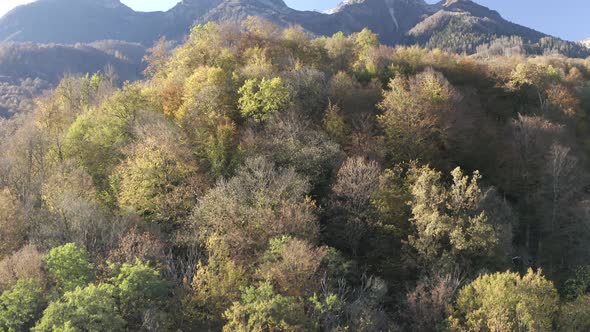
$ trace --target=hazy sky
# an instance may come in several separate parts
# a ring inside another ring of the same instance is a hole
[[[0,15],[3,15],[10,10],[16,6],[32,2],[35,0],[0,0]]]
[[[479,3],[499,11],[504,17],[512,21],[541,31],[552,35],[571,40],[578,40],[590,37],[590,22],[588,18],[590,13],[590,0],[563,0],[559,1],[551,0],[475,0]],[[179,0],[122,0],[126,4],[135,9],[144,11],[165,10],[170,8],[176,4]],[[291,8],[313,10],[324,10],[332,8],[342,0],[284,0]],[[34,0],[0,0],[0,16],[17,5],[31,2]],[[430,2],[436,2],[436,0],[426,0]]]

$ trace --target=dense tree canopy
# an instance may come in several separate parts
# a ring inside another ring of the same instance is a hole
[[[46,255],[45,259],[48,271],[54,277],[58,289],[64,292],[73,290],[79,287],[83,287],[94,281],[95,275],[95,268],[88,256],[88,254],[84,248],[78,248],[73,242],[59,247],[54,248]]]
[[[590,152],[590,61],[550,55],[525,57],[518,38],[499,39],[470,56],[417,47],[385,47],[371,31],[316,38],[297,27],[281,28],[258,18],[249,18],[243,26],[211,23],[194,27],[184,44],[173,48],[163,39],[151,50],[146,79],[117,86],[109,72],[66,77],[55,90],[36,101],[30,111],[0,122],[0,330],[69,331],[507,331],[588,330],[590,286],[588,163]],[[447,30],[432,41],[448,48],[469,48],[470,39],[446,38]]]

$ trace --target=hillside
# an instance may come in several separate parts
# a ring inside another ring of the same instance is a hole
[[[101,40],[111,39],[142,43],[148,47],[161,36],[174,40],[182,40],[195,23],[220,22],[231,22],[239,24],[249,16],[260,16],[283,27],[297,24],[313,34],[328,36],[340,31],[348,34],[360,31],[366,27],[377,33],[382,43],[390,45],[418,43],[423,46],[436,47],[455,52],[474,53],[478,46],[489,43],[498,38],[516,36],[520,37],[527,43],[534,44],[547,35],[505,20],[496,12],[469,0],[447,0],[431,6],[423,0],[347,0],[328,14],[308,11],[298,11],[290,8],[281,0],[185,0],[166,12],[143,13],[134,11],[117,0],[39,0],[33,3],[16,8],[0,19],[0,40],[48,43],[85,43]],[[579,56],[590,55],[589,51]]]
[[[474,57],[414,46],[392,47],[380,44],[377,35],[366,29],[348,36],[317,37],[298,27],[284,28],[252,17],[241,30],[231,24],[210,23],[193,29],[186,41],[171,51],[162,42],[148,55],[148,77],[119,86],[107,73],[65,77],[27,112],[0,123],[0,331],[234,331],[332,332],[339,331],[590,331],[590,83],[590,61],[553,55],[523,56],[523,37],[501,38]],[[45,70],[42,64],[34,64],[40,54],[60,65],[59,53],[82,59],[112,59],[105,53],[89,47],[39,46],[11,45],[8,50],[21,48],[31,63],[19,70]],[[135,46],[102,42],[101,49],[134,51]],[[514,54],[502,54],[502,44],[510,45]],[[38,84],[30,81],[20,84],[23,91]]]
[[[438,11],[411,28],[408,33],[411,41],[424,45],[448,49],[465,50],[469,53],[474,53],[477,46],[501,36],[520,36],[524,41],[535,43],[547,36],[540,32],[512,23],[503,19],[498,12],[494,11],[470,1],[456,0],[441,4]]]
[[[101,41],[88,45],[81,44],[71,45],[20,43],[0,43],[0,117],[6,117],[22,111],[30,110],[33,98],[54,87],[66,76],[109,71],[115,73],[119,82],[134,81],[142,78],[145,65],[141,62],[146,50],[140,45],[117,41]]]
[[[112,67],[122,81],[129,80],[136,80],[142,77],[142,68],[140,55],[146,51],[142,48],[135,48],[130,54],[131,59],[126,58],[121,48],[115,47],[107,48],[108,42],[93,44],[97,47],[102,47],[104,51],[89,45],[82,44],[73,46],[52,44],[48,45],[28,43],[21,44],[17,43],[8,43],[0,44],[0,72],[3,77],[7,77],[13,80],[18,80],[22,78],[38,78],[53,84],[58,83],[66,74],[92,73],[103,70],[108,66]]]
[[[138,13],[116,0],[40,0],[33,3],[15,8],[0,19],[0,41],[10,41],[71,44],[93,42],[99,40],[120,40],[147,43],[151,43],[161,31],[165,23],[163,14]]]

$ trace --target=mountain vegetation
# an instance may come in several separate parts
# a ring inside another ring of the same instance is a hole
[[[582,44],[565,41],[505,20],[497,12],[469,0],[450,0],[431,5],[422,0],[363,0],[345,1],[328,14],[308,11],[298,11],[290,8],[281,0],[185,0],[166,12],[143,13],[134,11],[117,0],[38,0],[29,4],[17,7],[0,19],[0,117],[6,118],[24,110],[32,110],[31,100],[56,87],[62,78],[69,75],[83,75],[100,71],[117,74],[118,83],[139,80],[146,64],[143,60],[147,47],[152,47],[155,41],[165,37],[168,42],[164,48],[170,48],[183,42],[192,26],[209,22],[227,23],[240,25],[250,16],[262,17],[283,29],[298,25],[313,36],[331,36],[339,32],[349,35],[367,28],[376,33],[380,42],[387,45],[413,45],[460,54],[496,55],[507,52],[514,55],[544,55],[557,54],[584,59],[590,55],[590,50]]]
[[[262,18],[248,17],[242,25],[211,23],[194,27],[184,44],[171,51],[163,39],[149,51],[145,79],[119,85],[108,72],[64,77],[57,87],[20,113],[0,123],[0,330],[13,331],[582,331],[590,329],[590,284],[588,166],[590,151],[590,61],[551,54],[526,57],[524,41],[518,37],[502,39],[480,49],[476,56],[458,55],[437,49],[384,46],[368,28],[350,35],[337,33],[330,37],[314,37],[301,27],[282,28]]]
[[[34,106],[31,100],[37,97],[57,86],[65,76],[77,75],[101,71],[108,74],[111,78],[120,82],[137,80],[143,77],[142,72],[146,65],[142,61],[146,49],[138,44],[111,40],[95,42],[89,45],[83,44],[70,45],[50,44],[18,43],[0,43],[0,117],[9,117],[19,112],[30,111]]]

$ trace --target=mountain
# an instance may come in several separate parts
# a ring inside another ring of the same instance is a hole
[[[418,44],[461,52],[474,52],[477,46],[505,36],[520,36],[525,42],[536,43],[547,35],[505,20],[499,13],[469,0],[444,0],[434,5],[429,5],[423,0],[347,0],[329,13],[295,10],[288,7],[283,0],[184,0],[168,11],[146,13],[134,11],[117,0],[39,0],[33,3],[17,7],[0,19],[0,41],[21,41],[45,43],[87,43],[105,39],[138,42],[148,46],[162,34],[172,40],[181,40],[195,23],[205,23],[209,21],[229,21],[238,23],[251,15],[263,17],[282,26],[299,25],[317,35],[330,35],[339,31],[350,33],[359,31],[366,27],[379,34],[381,41],[386,44]]]
[[[94,73],[98,71],[104,71],[107,67],[111,67],[118,77],[120,82],[137,80],[141,78],[144,67],[140,60],[145,53],[145,48],[138,44],[118,41],[100,41],[90,44],[65,45],[53,44],[15,43],[6,43],[0,44],[0,118],[9,117],[16,113],[33,109],[32,98],[56,86],[65,75],[74,74]]]
[[[406,33],[413,27],[424,19],[435,12],[434,8],[422,0],[348,0],[337,7],[326,19],[338,28],[328,31],[313,31],[322,34],[330,34],[339,31],[347,33],[357,32],[367,27],[378,34],[383,42],[389,44],[397,44],[404,41]]]
[[[55,86],[64,75],[92,73],[111,66],[123,81],[140,79],[143,68],[142,59],[148,46],[161,36],[178,41],[183,39],[193,25],[214,21],[241,22],[249,16],[260,16],[281,26],[299,25],[315,35],[331,35],[339,31],[349,34],[359,31],[366,27],[377,33],[384,44],[420,45],[460,53],[491,52],[498,49],[518,50],[519,54],[563,54],[574,57],[590,57],[590,49],[581,43],[567,42],[505,20],[498,12],[468,0],[444,0],[431,6],[423,0],[346,0],[328,13],[295,10],[287,6],[283,0],[183,0],[167,12],[144,13],[135,11],[116,0],[39,0],[33,3],[15,8],[0,19],[0,118],[32,108],[31,98]]]
[[[464,51],[468,53],[473,53],[478,45],[490,42],[499,36],[519,36],[525,41],[535,43],[547,36],[542,33],[505,20],[495,11],[471,1],[461,0],[450,0],[439,4],[436,12],[410,29],[408,33],[411,42],[429,46],[458,51]]]
[[[0,19],[0,41],[26,41],[44,43],[83,43],[109,39],[148,43],[151,43],[155,36],[159,35],[165,23],[162,13],[142,13],[134,11],[117,0],[39,0],[29,4],[15,8]]]
[[[590,48],[590,38],[583,40],[579,42],[579,43],[588,48]]]
[[[95,43],[96,47],[81,44],[73,45],[18,43],[5,43],[0,45],[0,74],[4,81],[17,81],[23,78],[37,78],[53,84],[58,83],[65,74],[92,73],[103,70],[108,66],[112,67],[122,80],[136,80],[142,77],[143,66],[139,60],[126,57],[124,47],[132,48],[126,43],[116,42],[119,46],[114,46],[112,41],[109,48],[103,45],[109,42]]]

